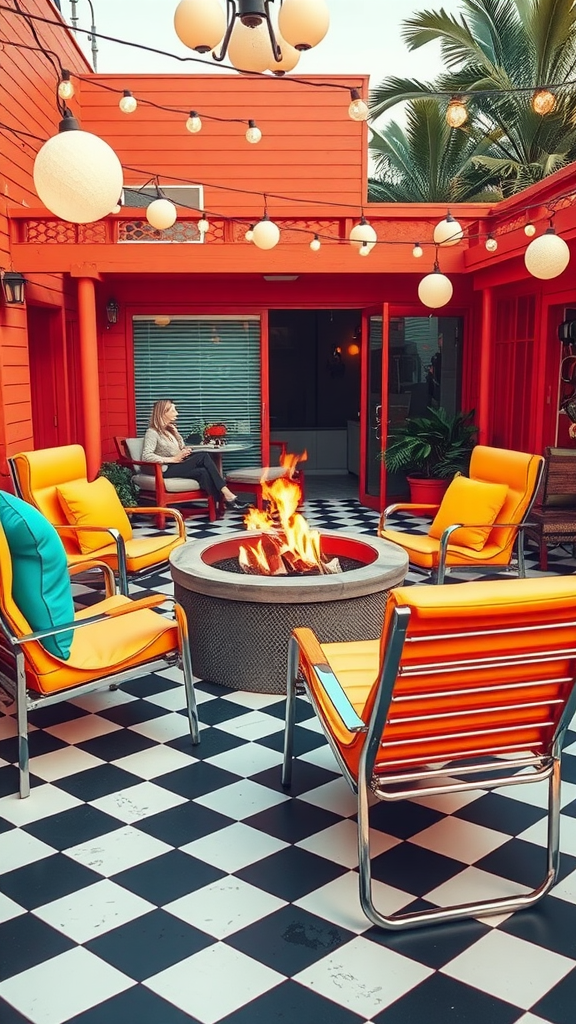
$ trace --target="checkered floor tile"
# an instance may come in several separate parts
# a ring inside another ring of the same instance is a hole
[[[283,792],[279,780],[283,698],[232,692],[202,681],[197,686],[203,742],[194,749],[189,744],[183,692],[174,669],[123,685],[120,690],[77,698],[31,715],[32,797],[22,802],[17,796],[15,724],[9,706],[0,717],[0,1021],[4,1024],[313,1024],[412,1024],[574,1024],[576,999],[576,731],[569,733],[564,764],[561,874],[557,888],[532,912],[392,935],[373,928],[359,909],[354,803],[304,699],[299,702],[294,780],[291,796]],[[459,899],[464,889],[481,895],[532,886],[542,870],[545,814],[540,788],[527,787],[373,807],[371,825],[376,898],[388,911]],[[378,516],[353,500],[309,502],[305,510],[311,525],[374,535]],[[242,525],[238,514],[213,524],[188,520],[189,538],[221,535]],[[571,551],[552,550],[549,573],[573,573],[576,565]],[[168,570],[141,579],[133,592],[172,588]],[[91,604],[99,596],[89,587],[74,585],[78,605]],[[530,575],[539,572],[529,557]],[[422,581],[411,571],[407,582]]]

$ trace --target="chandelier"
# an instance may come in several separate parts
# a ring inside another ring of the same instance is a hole
[[[329,26],[329,12],[325,0],[279,0],[277,26],[272,24],[270,6],[275,0],[226,0],[226,12],[219,0],[180,0],[174,15],[175,32],[183,44],[201,54],[211,52],[214,60],[220,63],[227,59],[237,70],[260,73],[269,70],[278,76],[296,67],[301,52],[316,46],[325,36]]]

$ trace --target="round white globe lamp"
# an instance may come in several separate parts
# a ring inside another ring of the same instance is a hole
[[[532,276],[544,280],[555,278],[561,274],[567,267],[570,259],[570,250],[566,242],[556,234],[554,228],[550,226],[545,233],[529,243],[525,252],[525,265]]]
[[[360,222],[351,229],[349,237],[349,241],[354,247],[360,251],[366,246],[369,253],[377,242],[377,234],[375,230],[367,221],[363,215]],[[365,248],[363,254],[366,254]]]
[[[453,293],[453,287],[450,281],[439,269],[438,265],[436,264],[432,273],[423,278],[420,282],[418,288],[418,294],[421,302],[429,308],[438,308],[443,306],[451,300]]]
[[[458,221],[448,212],[446,218],[438,223],[434,228],[433,239],[435,244],[445,247],[456,245],[463,239],[463,231]]]
[[[257,72],[261,73],[267,70],[271,62],[272,53],[269,34],[264,22],[254,28],[249,28],[239,20],[237,20],[231,35],[227,53],[228,60],[238,71]]]
[[[117,156],[110,146],[96,135],[80,130],[76,120],[67,110],[59,127],[59,133],[48,140],[40,149],[35,160],[33,173],[35,189],[41,201],[55,216],[73,223],[90,223],[110,214],[116,205],[123,186],[122,166]]]
[[[218,0],[180,0],[174,15],[174,26],[177,36],[184,45],[200,53],[205,53],[215,48],[222,39],[226,31],[226,18],[225,13]]]
[[[175,205],[170,201],[164,198],[159,198],[152,201],[146,209],[146,218],[151,226],[159,230],[164,230],[173,226],[177,218],[177,211]]]
[[[324,37],[328,31],[330,20],[329,10],[325,0],[284,0],[278,16],[278,23],[280,31],[285,40],[298,50],[303,51],[316,46]]]
[[[279,31],[275,32],[276,39],[281,51],[282,56],[280,62],[272,59],[267,68],[277,76],[281,76],[295,68],[299,61],[300,57],[300,52],[294,47],[289,44],[281,35]]]
[[[253,243],[259,248],[265,250],[271,249],[276,246],[280,238],[280,230],[276,224],[270,220],[266,213],[262,220],[255,224],[253,231]]]

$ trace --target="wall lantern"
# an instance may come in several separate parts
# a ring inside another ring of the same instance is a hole
[[[2,271],[0,275],[0,280],[5,303],[8,305],[23,305],[25,301],[25,289],[26,279],[19,273],[11,271]]]
[[[107,320],[109,325],[113,325],[117,324],[119,315],[119,304],[115,299],[111,298],[106,305],[106,312]]]

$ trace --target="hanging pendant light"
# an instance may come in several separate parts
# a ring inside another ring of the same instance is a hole
[[[174,25],[177,36],[184,45],[200,53],[206,53],[214,49],[221,42],[226,30],[226,16],[218,0],[180,0],[174,15]]]
[[[363,247],[367,247],[368,252],[373,248],[377,241],[377,234],[374,228],[369,223],[362,214],[360,222],[351,229],[349,237],[350,243],[362,253],[362,255],[368,254],[362,251]]]
[[[159,194],[159,197],[151,202],[146,209],[146,218],[152,227],[158,230],[164,230],[173,226],[177,219],[177,210],[174,204]]]
[[[273,74],[279,77],[294,69],[297,65],[300,59],[300,52],[285,40],[278,31],[275,32],[276,40],[279,46],[282,55],[280,61],[275,60],[271,51],[270,55],[268,68]]]
[[[429,274],[421,280],[418,286],[418,294],[421,302],[429,308],[438,308],[443,306],[451,300],[453,293],[453,287],[448,277],[441,273],[437,260],[434,265],[433,272]]]
[[[307,50],[317,45],[322,41],[328,31],[330,20],[329,10],[325,0],[284,0],[279,12],[278,21],[280,30],[285,39],[298,50]]]
[[[40,149],[35,159],[33,173],[35,189],[42,203],[56,216],[73,223],[91,223],[108,215],[117,204],[123,185],[122,166],[116,154],[109,145],[97,136],[81,130],[78,122],[66,108],[57,134],[49,139]]]
[[[566,242],[557,235],[552,224],[544,234],[530,242],[526,249],[524,258],[526,267],[531,275],[542,280],[548,280],[558,277],[566,268],[570,260],[570,250]]]
[[[433,236],[434,243],[441,246],[446,247],[452,246],[457,244],[463,239],[463,231],[458,221],[451,215],[450,211],[448,211],[445,219],[441,221],[435,226]]]
[[[280,239],[280,230],[276,224],[270,220],[266,212],[261,221],[254,225],[253,232],[253,243],[259,248],[265,250],[274,248]]]

